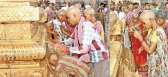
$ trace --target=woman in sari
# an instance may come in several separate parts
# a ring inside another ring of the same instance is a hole
[[[139,18],[138,14],[134,13],[132,17],[132,22],[129,26],[129,34],[131,42],[133,54],[134,56],[134,60],[137,66],[140,67],[144,67],[146,64],[147,58],[147,54],[145,50],[142,50],[141,52],[141,46],[142,48],[141,43],[138,39],[133,36],[133,33],[134,29],[139,29],[139,31],[140,31],[143,38],[143,40],[145,36],[145,32],[146,32],[148,31],[144,31],[144,27],[142,23],[139,22],[138,18]]]
[[[157,24],[163,28],[166,34],[168,40],[168,22],[166,22],[167,18],[167,11],[165,10],[159,10],[156,15],[156,18]]]
[[[148,54],[147,59],[148,71],[148,77],[168,77],[168,69],[167,71],[168,67],[167,68],[168,64],[168,54],[166,52],[166,45],[165,43],[166,35],[162,27],[158,26],[155,19],[155,13],[149,10],[146,10],[141,13],[140,18],[141,21],[148,30],[147,38],[147,42],[146,40],[145,42],[142,36],[139,31],[134,31],[134,37],[138,39],[141,43],[143,48],[147,53]]]

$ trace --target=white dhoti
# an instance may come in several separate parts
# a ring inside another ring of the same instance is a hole
[[[130,50],[131,46],[131,42],[128,34],[128,27],[127,25],[123,34],[124,38],[124,47],[129,48]]]

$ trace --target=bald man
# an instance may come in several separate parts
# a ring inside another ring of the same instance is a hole
[[[87,17],[91,16],[90,18],[85,21],[85,20],[80,14],[80,10],[76,7],[70,7],[67,11],[66,13],[68,21],[73,25],[76,25],[75,31],[74,32],[68,40],[63,41],[63,42],[65,45],[56,44],[56,47],[61,49],[61,51],[63,51],[67,53],[74,53],[83,55],[78,58],[78,63],[79,65],[81,61],[83,61],[87,63],[90,62],[91,68],[90,72],[88,76],[91,77],[91,74],[94,70],[94,77],[106,77],[107,61],[108,57],[108,53],[109,53],[107,49],[104,45],[102,41],[99,33],[93,28],[94,26],[91,21],[93,20],[94,16],[93,17],[94,12],[93,9],[86,9],[85,11],[85,15],[86,13],[89,14],[84,17],[89,18]],[[74,43],[74,46],[72,47],[65,46],[71,44]],[[87,10],[91,10],[90,11],[86,12]]]
[[[47,12],[48,21],[54,20],[55,16],[54,11],[53,12],[52,8],[53,7],[50,3],[49,8],[46,12]]]
[[[89,64],[91,68],[91,70],[89,74],[89,77],[90,77],[90,74],[92,74],[93,70],[95,75],[94,77],[105,77],[109,75],[106,75],[106,72],[110,70],[107,69],[108,65],[107,67],[107,61],[108,63],[107,59],[102,60],[104,61],[99,62],[99,64],[95,63],[91,63]],[[104,29],[100,29],[100,30],[98,29],[104,26],[101,26],[101,24],[98,26],[93,23],[95,23],[94,10],[91,8],[87,8],[84,10],[84,14],[83,12],[85,19],[86,17],[86,21],[85,24],[86,22],[89,26],[90,23],[90,26],[96,27],[94,28],[99,32],[95,34],[92,35],[98,35],[99,34],[100,36],[100,32]],[[97,39],[103,41],[102,37],[99,39]],[[101,69],[101,70],[98,69],[102,68]]]
[[[87,20],[88,20],[94,24],[94,26],[97,30],[101,36],[101,37],[104,42],[104,31],[103,26],[99,20],[98,22],[95,18],[94,14],[94,10],[90,7],[91,8],[86,8],[83,14],[86,19]],[[91,16],[90,17],[90,15],[91,15]]]
[[[137,31],[134,32],[134,37],[136,37],[140,42],[141,40],[141,43],[144,51],[145,50],[147,52],[148,56],[147,60],[148,70],[148,77],[168,77],[168,69],[167,71],[168,67],[167,68],[168,64],[168,56],[166,51],[165,53],[166,49],[166,45],[165,43],[166,35],[162,27],[159,27],[156,22],[155,17],[155,13],[150,10],[145,10],[145,11],[141,13],[140,18],[141,22],[145,24],[144,25],[148,30],[149,28],[148,33],[147,42],[145,42],[139,32]]]

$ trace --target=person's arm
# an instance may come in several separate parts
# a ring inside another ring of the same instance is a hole
[[[82,31],[83,38],[82,41],[82,46],[72,47],[67,47],[67,52],[70,53],[68,52],[79,54],[86,53],[90,50],[89,49],[92,42],[93,33],[94,33],[92,29],[91,25],[85,24]]]
[[[151,42],[149,46],[145,41],[143,43],[142,41],[142,46],[145,51],[147,51],[148,54],[151,54],[156,50],[157,44],[156,42]],[[143,40],[141,37],[139,40]]]
[[[156,49],[157,45],[157,41],[156,32],[152,34],[154,35],[152,37],[153,41],[152,39],[150,45],[149,45],[145,42],[143,38],[140,34],[140,32],[136,31],[134,33],[135,38],[136,37],[141,41],[143,49],[149,54],[152,54]]]
[[[60,27],[63,34],[68,35],[66,36],[70,37],[70,34],[66,32],[64,26],[61,25]]]
[[[148,30],[145,28],[143,28],[142,32],[141,32],[143,36],[147,36]]]
[[[57,71],[52,69],[51,65],[48,65],[48,67],[50,71],[53,75],[56,75]]]
[[[65,5],[68,6],[68,1],[66,0],[63,1],[67,4]]]
[[[159,10],[161,7],[161,3],[157,2],[157,9]]]
[[[46,61],[48,67],[50,71],[53,75],[56,75],[57,71],[52,69],[51,65],[48,60],[47,58]]]
[[[53,27],[54,26],[50,25],[46,27],[46,29],[48,33],[58,35],[58,33],[54,31]]]
[[[92,38],[94,31],[92,29],[91,25],[86,25],[88,24],[84,25],[83,29],[82,30],[82,34],[83,36],[82,41],[82,45],[81,46],[69,47],[65,45],[61,44],[56,44],[55,47],[60,49],[60,51],[65,52],[67,54],[71,53],[69,52],[79,54],[86,53],[90,50],[90,46],[92,42]]]

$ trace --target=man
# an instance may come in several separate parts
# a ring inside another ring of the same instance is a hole
[[[63,7],[61,9],[65,10],[65,12],[68,8],[68,1],[66,0],[64,0],[65,4],[63,4]]]
[[[54,11],[53,12],[52,8],[53,7],[50,3],[49,8],[46,12],[47,12],[48,21],[54,20],[55,16]]]
[[[143,11],[142,10],[141,6],[139,6],[139,3],[135,2],[136,3],[133,3],[134,10],[133,11],[138,14]]]
[[[99,8],[98,6],[97,11],[99,9],[103,10],[104,6],[104,3],[100,3]]]
[[[80,61],[91,62],[91,67],[92,67],[88,76],[91,77],[91,74],[94,70],[94,77],[106,77],[106,72],[108,56],[108,52],[106,47],[102,44],[101,38],[99,33],[93,28],[95,26],[90,22],[93,21],[94,21],[94,10],[89,8],[84,11],[84,15],[87,19],[85,22],[85,20],[80,14],[80,10],[76,7],[72,7],[68,9],[66,13],[68,21],[73,25],[77,25],[74,32],[68,40],[66,40],[63,42],[65,45],[62,44],[57,44],[54,46],[60,49],[60,50],[65,52],[66,53],[74,53],[83,55],[79,58],[78,62],[80,65]],[[73,43],[74,41],[74,47],[67,47],[66,45],[68,45]],[[88,54],[89,52],[89,56]]]
[[[125,13],[123,12],[125,8],[124,6],[119,6],[121,7],[116,7],[116,10],[114,11],[119,19],[125,19]]]
[[[161,6],[161,3],[157,2],[153,2],[155,3],[152,3],[153,8],[150,9],[155,13],[157,13]]]
[[[145,9],[143,10],[149,10],[150,8],[150,4],[147,2],[145,2],[145,4],[143,8]]]

